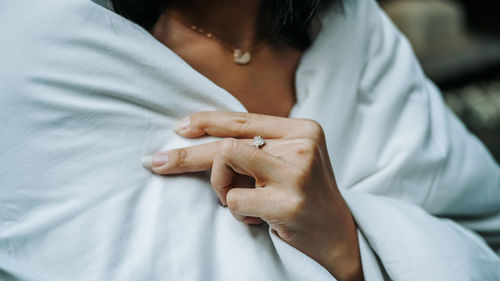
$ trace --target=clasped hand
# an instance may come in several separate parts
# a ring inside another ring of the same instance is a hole
[[[325,137],[321,126],[315,121],[304,119],[292,119],[255,114],[214,111],[196,113],[180,121],[176,128],[177,133],[189,139],[209,135],[224,138],[219,141],[157,153],[148,158],[146,165],[155,173],[165,175],[211,170],[211,184],[223,205],[227,206],[235,218],[248,224],[260,224],[264,220],[282,240],[308,255],[326,268],[339,280],[353,280],[362,278],[356,227],[353,219],[338,189],[327,151]],[[255,188],[239,187],[235,178],[240,175],[251,177],[255,182]],[[252,146],[254,136],[262,136],[267,142],[259,149]]]

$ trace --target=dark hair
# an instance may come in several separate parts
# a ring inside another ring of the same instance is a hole
[[[274,34],[280,39],[287,41],[292,45],[300,49],[305,49],[311,45],[312,41],[310,33],[310,26],[313,19],[319,12],[325,9],[331,4],[337,4],[341,5],[342,0],[265,0],[271,2],[271,13],[274,20],[272,28]],[[148,30],[152,28],[157,21],[161,14],[173,0],[112,0],[114,10],[119,14],[138,24]]]

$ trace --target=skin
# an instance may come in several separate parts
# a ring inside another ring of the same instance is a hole
[[[147,164],[155,174],[168,175],[211,170],[211,183],[222,204],[227,206],[236,219],[249,224],[259,224],[265,221],[281,239],[308,255],[322,265],[339,280],[363,280],[356,226],[350,212],[339,191],[328,155],[323,131],[317,122],[304,119],[291,119],[265,115],[214,111],[196,113],[179,122],[176,128],[177,133],[190,139],[208,135],[224,138],[215,142],[157,153],[152,156],[151,162]],[[243,188],[234,180],[237,175],[243,175],[254,179],[255,188]],[[266,143],[260,150],[252,146],[254,135],[260,135],[266,139]]]
[[[289,115],[290,110],[296,101],[295,92],[295,72],[301,56],[302,52],[281,42],[270,42],[263,39],[257,31],[266,28],[256,22],[265,22],[271,20],[259,14],[260,9],[260,1],[252,0],[218,0],[216,1],[183,1],[177,6],[169,7],[169,11],[184,22],[201,27],[210,32],[227,44],[245,50],[252,49],[252,46],[259,45],[258,49],[252,53],[252,60],[250,64],[241,66],[234,63],[232,53],[217,40],[211,39],[194,32],[190,28],[164,13],[151,31],[154,36],[176,53],[196,70],[233,95],[251,112],[285,117]]]
[[[338,280],[363,280],[356,226],[351,214],[338,189],[327,151],[323,130],[317,122],[311,120],[286,118],[295,102],[295,73],[302,52],[280,42],[266,42],[261,30],[266,30],[267,15],[266,10],[260,0],[192,0],[181,1],[168,8],[169,12],[187,22],[204,28],[231,45],[246,50],[264,40],[264,44],[253,55],[252,63],[245,66],[236,65],[232,60],[231,53],[218,42],[198,34],[165,13],[150,32],[159,40],[175,52],[195,69],[232,94],[252,113],[202,112],[191,115],[180,121],[176,128],[177,133],[188,138],[196,138],[208,135],[220,137],[221,141],[169,151],[160,152],[148,157],[145,164],[155,173],[165,175],[211,170],[211,183],[222,204],[227,206],[236,219],[248,224],[260,224],[265,221],[281,239],[308,255],[326,268]],[[266,143],[260,150],[251,146],[253,137],[258,135],[266,138]]]

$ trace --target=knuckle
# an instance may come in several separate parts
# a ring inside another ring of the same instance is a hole
[[[250,119],[250,115],[249,113],[241,112],[232,112],[230,113],[233,120],[234,121],[237,123],[243,124],[248,123],[248,122]]]
[[[324,138],[325,137],[323,128],[322,127],[317,121],[309,119],[305,119],[305,124],[306,130],[313,140],[317,141],[318,142],[322,141]]]
[[[286,216],[290,219],[292,220],[297,218],[302,214],[305,207],[305,200],[303,196],[297,195],[293,195],[295,196],[289,196],[287,200]]]
[[[307,156],[309,156],[313,154],[317,151],[318,147],[316,143],[309,139],[302,139],[298,141],[295,148],[298,155],[306,157]]]
[[[235,138],[227,138],[221,141],[221,145],[220,152],[222,156],[226,158],[232,155],[237,150],[238,142]]]
[[[251,125],[252,121],[254,117],[251,114],[243,112],[233,112],[235,113],[231,113],[232,120],[234,121],[235,126],[234,130],[237,136],[239,136],[244,135],[244,134]]]
[[[203,121],[207,119],[206,117],[207,113],[208,112],[198,112],[189,116],[190,122],[190,126],[197,127],[202,126],[200,127],[204,126]]]
[[[210,178],[210,182],[212,187],[216,190],[221,186],[221,180],[219,176],[215,173],[213,169],[212,170]]]
[[[226,201],[229,209],[232,213],[237,214],[239,210],[239,202],[236,196],[233,196],[233,193],[229,192],[228,192],[226,196]]]
[[[302,159],[297,165],[297,176],[303,178],[310,175],[311,170],[313,170],[318,158],[321,153],[321,148],[319,144],[309,139],[302,139],[296,148],[296,154]]]
[[[174,165],[178,167],[182,167],[183,166],[187,163],[188,153],[186,149],[185,148],[182,148],[175,150]]]

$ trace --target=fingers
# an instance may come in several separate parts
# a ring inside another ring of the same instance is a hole
[[[208,112],[201,112],[193,114],[180,121],[175,129],[180,134],[186,137],[198,137],[206,134],[219,137],[251,138],[258,135],[267,138],[276,139],[290,137],[321,137],[323,133],[320,125],[316,122],[312,120],[302,119],[293,119],[259,114],[218,111],[212,111]]]
[[[216,155],[224,151],[224,149],[229,150],[234,148],[231,143],[233,141],[237,141],[248,146],[252,149],[256,149],[254,147],[250,147],[254,140],[246,139],[240,140],[230,139],[220,141],[199,145],[166,151],[157,153],[153,155],[144,157],[143,162],[144,166],[159,174],[175,174],[187,172],[197,172],[211,169]],[[287,141],[278,143],[280,141],[274,140],[266,140],[266,144],[262,146],[260,150],[270,154],[272,150],[272,155],[279,158],[286,154]],[[230,152],[240,153],[236,151],[232,151]],[[247,149],[244,151],[253,151]]]
[[[211,143],[176,149],[157,153],[151,156],[148,156],[143,159],[143,164],[157,174],[175,174],[189,172],[196,172],[208,170],[211,168],[214,158],[218,150],[219,150],[217,142],[211,142]]]
[[[249,224],[259,224],[266,218],[273,213],[272,209],[274,205],[272,199],[272,192],[270,189],[262,188],[232,188],[227,194],[227,205],[234,217],[239,220]]]
[[[221,202],[227,206],[226,197],[227,191],[232,188],[233,181],[236,174],[245,175],[254,178],[257,186],[261,186],[280,175],[278,172],[283,170],[284,162],[261,149],[257,149],[242,141],[234,139],[226,139],[221,141],[164,152],[156,155],[151,162],[156,166],[151,169],[156,173],[161,174],[176,174],[180,173],[202,171],[211,169],[211,183]],[[166,162],[154,161],[159,158],[166,160]]]
[[[255,179],[255,186],[263,186],[268,182],[274,180],[276,175],[273,171],[280,171],[283,163],[276,158],[267,153],[236,140],[232,139],[232,141],[227,141],[222,143],[223,147],[221,152],[215,156],[212,167],[211,180],[211,184],[223,205],[227,205],[227,201],[226,196],[228,191],[234,187],[234,176],[237,174],[246,175]]]

